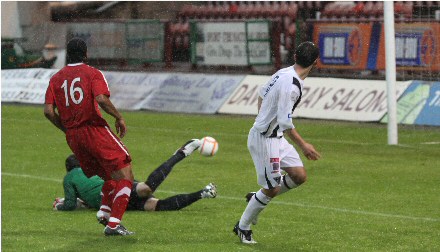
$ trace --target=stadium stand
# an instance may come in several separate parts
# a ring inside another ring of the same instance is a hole
[[[321,8],[321,2],[316,5],[312,2],[305,4],[301,2],[285,1],[281,2],[273,1],[266,1],[262,2],[258,1],[209,1],[203,4],[185,4],[181,9],[176,16],[176,21],[172,23],[170,30],[170,35],[173,39],[174,50],[189,49],[189,20],[215,20],[219,21],[226,20],[265,19],[282,22],[282,32],[284,39],[281,43],[289,50],[294,49],[295,40],[296,26],[295,22],[297,18],[299,4],[305,9]]]
[[[283,57],[283,65],[288,64],[296,45],[302,41],[313,39],[313,28],[316,22],[342,23],[360,23],[383,22],[383,1],[193,1],[171,4],[169,10],[163,12],[163,16],[158,16],[157,20],[167,24],[165,52],[168,65],[175,63],[180,66],[191,61],[191,46],[190,39],[191,27],[190,23],[204,20],[225,22],[234,21],[242,21],[258,19],[271,20],[273,25],[271,29],[273,40],[271,41],[272,57],[275,58],[275,51],[281,51]],[[68,6],[57,4],[51,9],[52,21],[57,22],[121,22],[127,19],[123,13],[131,13],[128,19],[149,19],[158,13],[157,8],[144,2],[136,5],[126,2],[120,2],[109,5],[101,3],[89,4],[79,2]],[[394,2],[394,11],[396,23],[412,23],[417,22],[438,23],[440,19],[440,1],[409,1],[401,0]],[[134,9],[139,9],[136,16],[132,15]],[[274,46],[275,41],[280,41],[279,45]],[[345,73],[335,71],[336,75]],[[99,63],[105,62],[100,59]],[[114,21],[108,18],[113,17]]]

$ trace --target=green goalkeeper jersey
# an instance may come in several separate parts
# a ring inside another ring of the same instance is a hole
[[[81,199],[91,208],[99,209],[101,202],[101,190],[104,182],[99,176],[86,177],[81,168],[77,167],[68,172],[63,181],[64,191],[65,196],[64,204],[57,207],[58,210],[62,210],[67,211],[75,209],[77,204],[77,198]]]

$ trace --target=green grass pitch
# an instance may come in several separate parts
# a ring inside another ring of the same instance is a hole
[[[61,182],[65,173],[64,160],[70,152],[63,135],[44,118],[42,106],[22,106],[2,104],[1,126],[2,140],[1,213],[2,251],[277,251],[440,251],[440,128],[404,126],[399,129],[399,146],[386,145],[386,125],[293,119],[298,131],[322,153],[322,159],[315,162],[304,160],[309,180],[302,186],[273,200],[260,216],[258,225],[253,227],[256,246],[241,245],[231,230],[246,206],[244,194],[259,189],[251,158],[246,147],[247,133],[253,122],[253,116],[198,115],[140,112],[123,112],[129,130],[123,140],[132,154],[135,178],[142,180],[187,140],[208,135],[217,139],[220,147],[216,157],[208,158],[196,153],[177,165],[155,194],[162,199],[176,193],[192,192],[200,189],[210,182],[218,184],[218,198],[199,201],[185,209],[175,212],[126,212],[123,223],[136,234],[130,237],[104,237],[102,227],[95,221],[95,211],[57,212],[52,210],[52,203],[55,197],[64,195]],[[112,127],[113,121],[106,117]]]

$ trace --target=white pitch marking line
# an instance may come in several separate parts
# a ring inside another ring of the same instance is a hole
[[[278,201],[272,201],[271,204],[285,205],[289,206],[293,206],[307,208],[314,208],[334,211],[337,212],[341,212],[355,214],[376,216],[383,217],[399,218],[400,219],[418,220],[435,222],[439,222],[440,220],[439,218],[422,217],[417,217],[401,215],[382,213],[365,211],[357,210],[353,210],[342,208],[329,207],[316,205],[310,205],[298,203]],[[7,176],[20,177],[48,181],[61,183],[62,181],[61,179],[57,179],[23,174],[18,174],[5,172],[1,172],[2,176],[6,175]],[[231,197],[227,196],[217,196],[217,198],[232,200],[240,201],[244,201],[244,198]],[[160,190],[156,191],[169,194],[182,194],[182,192],[168,191]]]
[[[440,142],[423,142],[420,144],[429,145],[433,145],[440,144]]]

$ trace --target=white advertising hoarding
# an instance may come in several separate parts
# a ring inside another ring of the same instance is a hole
[[[196,54],[197,64],[206,65],[226,65],[245,66],[251,64],[266,64],[271,63],[269,33],[269,22],[265,21],[263,22],[237,22],[203,23],[197,23],[197,29]]]
[[[239,86],[235,89],[230,97],[226,101],[220,109],[219,113],[233,114],[254,115],[258,113],[257,105],[258,100],[258,96],[259,87],[267,82],[270,78],[270,76],[266,76],[248,75],[242,81]]]
[[[379,80],[354,80],[330,78],[314,78],[310,77],[305,80],[302,99],[294,113],[294,117],[298,117],[320,119],[331,119],[355,121],[378,121],[387,113],[386,92],[386,85],[385,81]],[[258,88],[269,80],[269,76],[247,76],[226,101],[220,109],[219,113],[257,115]],[[399,97],[410,84],[411,80],[406,82],[396,82],[397,97]]]
[[[1,102],[13,102],[35,104],[44,104],[46,90],[48,86],[50,77],[55,74],[59,70],[51,69],[16,69],[12,70],[1,70]]]
[[[168,74],[166,78],[161,81],[159,86],[153,89],[151,94],[143,101],[142,108],[145,109],[160,111],[190,113],[198,113],[213,114],[217,112],[220,107],[240,82],[244,76],[230,75],[218,75],[214,77],[210,75],[200,74]]]
[[[143,73],[107,72],[103,72],[108,83],[111,94],[110,99],[118,109],[131,110],[136,110],[145,109],[164,112],[174,112],[214,114],[231,94],[244,77],[243,75],[219,75],[160,73]],[[54,69],[21,69],[19,70],[2,70],[1,80],[2,84],[1,96],[3,102],[13,102],[37,104],[43,104],[45,99],[45,94],[49,83],[50,77],[58,71]]]

